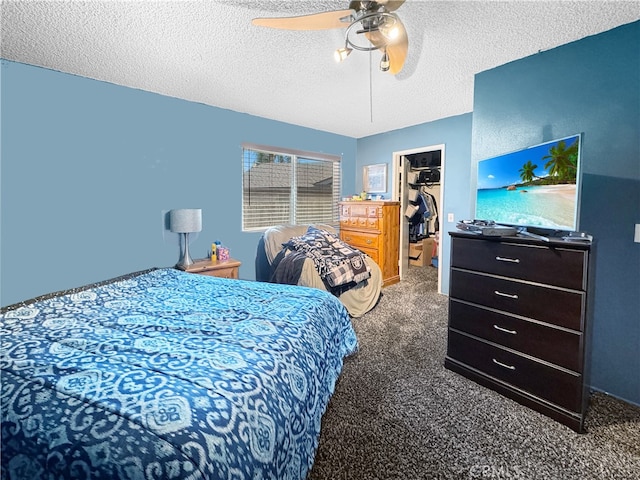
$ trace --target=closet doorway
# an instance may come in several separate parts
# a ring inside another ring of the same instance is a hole
[[[411,237],[416,235],[416,225],[410,225],[409,219],[404,215],[411,212],[415,207],[416,202],[410,200],[410,195],[414,199],[416,187],[427,194],[431,193],[437,210],[437,219],[431,217],[431,221],[423,227],[432,230],[429,234],[433,236],[433,230],[437,231],[441,241],[437,241],[438,273],[438,292],[442,294],[442,274],[440,261],[442,249],[443,207],[444,191],[443,191],[445,168],[445,144],[439,144],[394,152],[392,167],[392,199],[400,202],[400,232],[399,265],[400,279],[403,279],[409,267],[410,245]],[[426,165],[435,158],[439,159],[440,166]],[[422,255],[429,255],[427,260],[431,258],[432,252],[423,252]],[[426,172],[416,180],[416,174],[420,175],[421,170]],[[428,260],[423,268],[431,268]],[[438,181],[433,181],[438,174]],[[414,161],[412,167],[410,159]],[[410,180],[417,183],[409,183]],[[410,211],[406,209],[411,206]],[[434,174],[433,170],[438,170]]]

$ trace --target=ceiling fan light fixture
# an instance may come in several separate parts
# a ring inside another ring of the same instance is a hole
[[[341,62],[345,60],[350,54],[350,53],[354,50],[350,48],[345,46],[345,47],[337,49],[334,53],[334,57],[337,62]]]
[[[392,41],[396,40],[400,35],[401,30],[399,24],[397,17],[393,14],[384,14],[381,19],[378,28],[380,32],[387,40]]]
[[[382,56],[379,67],[381,71],[386,72],[389,70],[390,66],[390,62],[388,54],[386,50],[387,49],[385,49]]]
[[[251,21],[254,25],[285,30],[322,30],[340,28],[345,28],[344,37],[344,46],[334,51],[335,62],[342,62],[355,50],[370,53],[377,49],[383,53],[380,63],[380,70],[396,75],[401,71],[407,55],[408,45],[407,33],[399,17],[394,12],[407,0],[351,0],[348,9],[342,10],[334,10],[299,16],[267,18],[255,18]]]

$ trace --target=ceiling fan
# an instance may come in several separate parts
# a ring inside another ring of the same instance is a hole
[[[287,30],[319,30],[339,28],[346,28],[344,46],[336,50],[334,54],[337,61],[343,61],[353,50],[364,51],[380,50],[382,54],[380,69],[395,75],[401,71],[405,61],[408,49],[408,41],[406,29],[395,12],[406,0],[354,1],[350,2],[348,9],[323,12],[314,14],[290,17],[262,18],[256,18],[251,21],[254,25]]]

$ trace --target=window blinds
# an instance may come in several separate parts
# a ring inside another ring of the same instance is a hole
[[[243,145],[242,163],[243,167],[243,230],[260,230],[274,225],[320,223],[338,225],[338,202],[340,198],[340,157],[281,149]]]

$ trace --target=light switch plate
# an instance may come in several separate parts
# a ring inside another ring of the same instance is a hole
[[[640,224],[635,224],[635,231],[634,238],[634,242],[639,243],[640,243]]]

